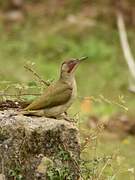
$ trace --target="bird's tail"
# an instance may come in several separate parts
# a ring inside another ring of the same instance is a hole
[[[42,110],[24,110],[26,109],[23,110],[19,113],[27,116],[44,116],[44,111]]]

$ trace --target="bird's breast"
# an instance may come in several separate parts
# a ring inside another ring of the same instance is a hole
[[[71,88],[72,86],[72,92],[70,100],[66,103],[70,106],[73,102],[77,95],[77,88],[75,79],[74,77],[70,83]]]
[[[73,99],[76,98],[77,94],[77,87],[75,79],[74,79],[72,83],[72,89],[73,87],[72,93],[72,97]]]
[[[72,93],[70,99],[64,104],[52,107],[53,108],[46,108],[44,111],[45,115],[49,117],[50,116],[55,116],[53,117],[57,116],[56,117],[61,114],[67,111],[67,110],[72,104],[77,95],[77,88],[75,79],[71,80],[73,81],[68,82],[68,83],[72,89]]]

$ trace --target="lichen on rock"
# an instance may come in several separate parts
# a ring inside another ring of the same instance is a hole
[[[28,117],[21,115],[16,115],[18,114],[9,110],[4,111],[0,111],[0,169],[0,173],[5,175],[6,179],[12,179],[13,177],[27,180],[34,179],[49,179],[49,176],[54,174],[59,176],[58,171],[64,177],[68,176],[72,179],[79,179],[79,167],[80,145],[79,140],[78,131],[76,127],[73,123],[68,122],[64,120],[59,120],[42,117]]]

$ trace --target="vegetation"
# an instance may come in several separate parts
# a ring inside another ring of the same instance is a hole
[[[27,15],[25,22],[1,24],[0,29],[1,40],[0,43],[0,91],[3,93],[8,93],[15,94],[16,92],[35,93],[39,93],[43,90],[44,85],[35,80],[33,75],[24,68],[27,63],[32,64],[32,68],[36,69],[43,79],[53,81],[58,77],[59,71],[58,69],[62,61],[72,57],[77,58],[85,55],[89,57],[88,61],[81,65],[76,74],[78,86],[78,96],[77,100],[69,111],[72,116],[79,116],[78,124],[80,128],[81,134],[89,137],[91,135],[88,128],[84,128],[83,124],[86,122],[90,115],[95,115],[103,119],[117,113],[134,115],[134,95],[128,91],[128,69],[124,59],[120,45],[118,32],[115,21],[115,16],[108,24],[107,18],[95,18],[93,19],[86,16],[85,11],[81,12],[80,9],[81,1],[75,1],[74,6],[70,7],[69,13],[65,10],[59,12],[55,18],[52,13],[50,16],[44,17],[44,13],[39,14],[41,6],[37,6],[37,15],[36,12],[36,7],[32,13]],[[95,179],[105,179],[112,180],[117,179],[121,180],[134,179],[135,175],[134,169],[135,165],[134,154],[134,150],[135,146],[133,137],[127,137],[122,140],[118,138],[114,139],[106,138],[100,137],[96,135],[95,139],[89,142],[82,152],[82,172],[86,171],[84,177],[86,179],[90,178]],[[132,26],[128,31],[128,34],[132,50],[135,46],[134,33]],[[68,169],[64,169],[60,173],[58,169],[51,169],[47,176],[50,177],[53,173],[65,177],[63,174],[68,173]],[[17,171],[11,171],[11,177],[15,172],[20,180],[18,169]],[[30,100],[34,96],[23,96],[22,98]],[[93,155],[93,150],[94,146],[96,149],[96,154]],[[7,99],[12,97],[3,97]],[[75,12],[73,10],[77,8]]]

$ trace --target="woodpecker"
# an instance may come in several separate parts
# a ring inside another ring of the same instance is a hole
[[[87,57],[83,57],[79,59],[71,59],[62,63],[60,70],[60,76],[58,80],[50,85],[41,96],[36,99],[22,111],[24,115],[31,115],[40,116],[51,117],[56,118],[63,114],[63,113],[67,111],[67,110],[72,104],[77,95],[77,89],[75,77],[75,71],[80,63],[84,60],[88,58]]]

